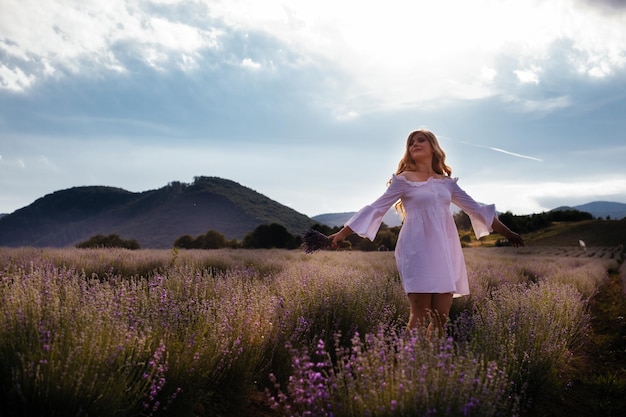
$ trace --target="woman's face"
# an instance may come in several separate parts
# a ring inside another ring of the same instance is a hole
[[[409,139],[408,146],[408,152],[411,157],[415,162],[420,161],[424,161],[429,162],[432,160],[433,150],[431,145],[429,141],[426,137],[422,132],[418,132]]]

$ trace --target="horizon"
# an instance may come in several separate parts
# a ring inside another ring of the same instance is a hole
[[[565,208],[578,209],[578,207],[587,205],[600,203],[603,204],[616,204],[626,206],[626,203],[616,201],[602,200],[595,200],[579,204],[569,205],[560,205],[540,212],[526,213],[512,213],[513,215],[528,216]],[[65,191],[73,188],[88,187],[101,187],[122,188],[106,185],[95,185],[91,186],[81,186],[71,187],[54,191],[45,195],[39,197],[31,203],[23,207],[21,207],[10,213],[0,212],[0,217],[10,215],[16,211],[27,207],[32,204],[37,200],[60,191]],[[327,212],[310,215],[300,212],[297,213],[303,214],[310,218],[328,215],[345,215],[354,213],[358,210],[347,210],[349,211]],[[138,194],[167,187],[170,184],[178,181],[172,181],[160,187],[154,189],[137,191],[123,190],[133,193]],[[247,186],[226,178],[216,177],[220,179],[234,182],[241,186],[263,195],[264,194]],[[192,185],[194,182],[180,182],[186,185]],[[289,207],[279,201],[275,200],[274,201],[287,207]],[[388,211],[388,213],[394,211],[392,206]],[[458,210],[457,206],[452,205],[451,207]],[[265,197],[270,198],[269,196],[264,195]],[[501,213],[506,212],[498,210]]]
[[[81,186],[112,186],[135,192],[157,188],[174,181],[189,183],[195,175],[229,178],[307,216],[359,210],[382,194],[403,153],[408,132],[423,127],[435,132],[461,187],[477,201],[495,204],[498,211],[521,215],[539,213],[565,204],[573,206],[595,201],[626,202],[626,94],[626,1],[559,0],[538,3],[530,0],[422,2],[409,1],[385,2],[270,0],[259,3],[246,0],[163,0],[94,2],[6,0],[0,4],[0,168],[0,212],[9,214],[54,191]]]

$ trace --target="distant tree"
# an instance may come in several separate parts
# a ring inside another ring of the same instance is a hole
[[[115,234],[111,234],[107,236],[100,235],[96,235],[85,241],[76,244],[76,248],[122,248],[134,250],[140,249],[139,243],[135,240],[125,240],[121,238]]]
[[[471,227],[471,222],[469,217],[465,212],[461,211],[459,211],[453,215],[454,220],[458,230],[469,230]]]
[[[316,223],[316,224],[311,227],[311,228],[327,235],[329,235],[338,231],[341,228],[336,226],[331,228],[331,227],[322,224]]]
[[[550,221],[573,222],[587,220],[592,220],[593,218],[591,213],[581,211],[573,209],[566,210],[559,210],[550,212]]]
[[[382,245],[389,250],[394,250],[397,242],[400,227],[392,227],[390,228],[388,227],[383,230],[379,231],[373,243],[379,249]]]
[[[188,249],[192,249],[194,244],[195,239],[191,236],[187,234],[187,235],[180,236],[180,237],[176,239],[173,246],[177,248]]]
[[[256,248],[274,248],[295,249],[301,244],[300,239],[295,237],[289,233],[285,227],[276,223],[260,225],[253,231],[247,234],[242,241],[242,247],[251,249]]]
[[[228,247],[233,247],[234,243],[226,239],[224,235],[219,232],[210,229],[206,234],[200,235],[195,238],[189,235],[183,235],[176,239],[173,247],[185,249],[216,249]]]
[[[516,217],[509,211],[508,211],[504,213],[501,213],[498,217],[501,222],[513,231],[518,233],[522,231],[518,224]]]
[[[377,251],[378,249],[381,245],[379,245],[374,241],[370,241],[370,240],[366,238],[362,238],[359,243],[358,248],[359,250],[364,251]]]
[[[541,229],[546,227],[550,225],[549,219],[545,212],[540,214],[533,214],[530,216],[527,229],[529,231],[533,231]]]
[[[213,230],[209,230],[204,236],[203,249],[215,249],[227,247],[228,243],[224,235],[218,232]]]

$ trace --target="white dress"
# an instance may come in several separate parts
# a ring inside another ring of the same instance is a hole
[[[458,233],[450,207],[452,202],[463,210],[470,218],[473,229],[477,238],[488,235],[492,230],[491,226],[496,215],[495,206],[479,204],[457,185],[457,178],[431,178],[422,182],[413,182],[400,175],[393,175],[392,180],[384,194],[371,204],[364,207],[345,223],[358,235],[374,240],[386,212],[400,198],[406,211],[406,217],[400,231],[395,251],[397,267],[406,293],[453,293],[455,297],[469,294],[467,271]]]

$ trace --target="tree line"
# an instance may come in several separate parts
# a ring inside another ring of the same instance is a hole
[[[298,249],[302,243],[302,236],[291,234],[283,225],[276,223],[260,225],[244,236],[241,241],[228,239],[220,232],[212,230],[198,236],[183,235],[176,239],[172,246],[183,249],[210,249],[231,248],[254,249]],[[573,222],[593,219],[592,214],[572,209],[567,209],[528,215],[514,215],[508,211],[499,215],[500,220],[513,231],[523,234],[539,230],[548,226],[553,222]],[[401,227],[399,226],[389,227],[383,222],[374,241],[354,235],[348,237],[345,241],[341,242],[339,249],[347,250],[378,251],[394,250]],[[131,249],[141,249],[136,240],[125,240],[116,235],[96,235],[88,240],[77,244],[77,248],[116,247]],[[468,215],[461,211],[454,214],[454,221],[462,236],[461,240],[465,241],[470,239],[467,233],[471,228],[471,222]],[[338,232],[341,227],[337,226],[332,227],[320,224],[311,227],[327,235]]]

